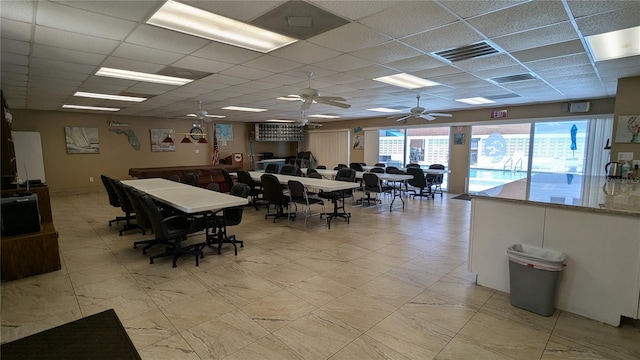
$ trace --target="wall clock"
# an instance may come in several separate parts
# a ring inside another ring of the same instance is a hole
[[[203,130],[199,127],[193,127],[190,132],[190,137],[194,140],[200,140],[203,136]]]

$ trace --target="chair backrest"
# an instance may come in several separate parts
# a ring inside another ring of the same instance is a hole
[[[408,175],[413,175],[413,178],[408,180],[409,185],[416,187],[422,188],[426,187],[426,184],[425,175],[422,169],[421,168],[409,167],[411,168],[407,168],[406,173]]]
[[[124,190],[124,185],[120,181],[115,179],[111,179],[111,183],[113,188],[117,194],[121,209],[126,213],[134,213],[135,211]]]
[[[110,178],[104,175],[101,175],[101,179],[106,190],[108,195],[109,203],[111,206],[115,207],[119,207],[121,206],[119,201],[118,196],[113,187],[111,183]]]
[[[319,172],[315,169],[307,169],[307,176],[308,176],[315,173],[317,174]]]
[[[402,172],[397,167],[393,166],[389,166],[385,168],[385,172],[390,174]]]
[[[340,181],[355,182],[356,176],[356,171],[350,168],[342,168],[344,169],[339,169],[335,177],[335,181]]]
[[[439,185],[443,183],[443,179],[444,175],[442,174],[427,174],[427,182]],[[429,169],[441,170],[445,170],[445,166],[441,164],[433,164],[429,166]]]
[[[284,164],[280,170],[280,174],[287,175],[295,175],[297,167],[295,165],[287,164],[285,166]]]
[[[335,170],[339,170],[344,168],[348,168],[349,167],[345,164],[340,163],[333,169]]]
[[[381,167],[382,168],[386,167],[386,164],[384,163],[377,163],[373,166],[377,167]]]
[[[220,192],[220,187],[218,183],[209,183],[206,187],[206,189],[213,191]]]
[[[406,167],[407,168],[420,168],[420,164],[414,163],[409,163],[411,164],[407,164]]]
[[[289,190],[290,197],[292,201],[301,202],[307,203],[307,199],[305,190],[304,186],[300,181],[294,180],[289,180],[287,186]]]
[[[180,176],[176,174],[174,174],[170,176],[170,180],[177,182],[180,182]]]
[[[251,190],[248,184],[242,183],[237,183],[235,184],[234,184],[230,191],[230,195],[241,197],[246,199],[250,194],[250,190]]]
[[[316,172],[314,173],[309,173],[308,172],[307,177],[311,178],[322,179],[323,177],[322,175]]]
[[[316,165],[316,169],[327,169],[326,166],[322,165],[318,165],[317,167]]]
[[[350,168],[360,172],[362,172],[364,171],[363,167],[360,163],[352,162],[349,166]]]
[[[236,171],[238,182],[238,183],[242,183],[247,185],[251,188],[256,186],[256,182],[255,182],[247,171],[241,170],[237,170],[239,171]]]
[[[371,169],[370,168],[369,172],[376,173],[385,173],[385,169],[381,167],[375,167]]]
[[[431,164],[429,167],[429,169],[433,169],[444,170],[445,168],[445,166],[441,164]]]
[[[199,177],[200,176],[194,173],[187,173],[185,177],[184,183],[189,185],[196,186],[198,185]]]
[[[144,193],[132,187],[124,185],[123,187],[128,198],[131,203],[133,208],[135,212],[137,225],[145,229],[151,228],[151,223],[149,218],[146,212],[144,207],[139,199]]]
[[[224,209],[223,213],[224,221],[225,226],[233,226],[238,225],[241,223],[244,210],[244,206],[238,206]],[[231,189],[230,195],[241,197],[246,199],[249,196],[251,189],[248,184],[242,183],[235,183]]]
[[[226,190],[227,192],[230,191],[233,186],[233,180],[231,176],[230,175],[229,171],[223,168],[222,167],[221,171],[225,180],[226,188],[227,186]]]
[[[261,182],[263,186],[264,192],[264,199],[268,201],[269,203],[278,205],[282,205],[286,203],[284,199],[282,186],[276,176],[269,174],[263,174],[261,177]]]
[[[188,234],[191,228],[191,222],[186,217],[182,220],[176,219],[169,224],[163,221],[165,217],[160,211],[153,200],[147,194],[143,194],[139,198],[141,204],[142,204],[151,224],[151,227],[156,237],[161,240],[170,240],[182,237]]]
[[[380,188],[379,179],[376,173],[367,172],[363,174],[363,181],[366,189],[378,189]]]
[[[272,173],[274,174],[278,172],[278,165],[275,163],[270,163],[266,166],[265,171],[267,173]]]

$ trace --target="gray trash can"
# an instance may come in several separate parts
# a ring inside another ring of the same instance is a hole
[[[559,251],[530,246],[525,244],[515,244],[508,248],[510,287],[510,297],[512,305],[544,316],[550,316],[554,313],[556,293],[560,271],[566,266],[567,256]]]

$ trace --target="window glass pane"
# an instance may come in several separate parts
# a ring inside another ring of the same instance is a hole
[[[407,139],[408,144],[405,164],[412,163],[419,163],[423,168],[427,168],[430,164],[441,164],[448,168],[449,164],[449,135],[450,127],[432,127],[410,128],[406,129]],[[445,173],[442,186],[445,191],[447,187],[448,174]]]
[[[391,166],[402,167],[404,163],[404,145],[405,137],[404,129],[381,129],[379,135],[379,162],[383,163],[387,166]]]

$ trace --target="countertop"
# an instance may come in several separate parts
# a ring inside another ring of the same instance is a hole
[[[600,212],[628,216],[640,216],[640,180],[636,179],[629,180],[625,179],[611,179],[601,176],[590,176],[573,174],[533,173],[530,184],[524,179],[517,180],[500,186],[483,191],[472,196],[490,199],[518,202],[526,202],[546,206],[593,212]]]

